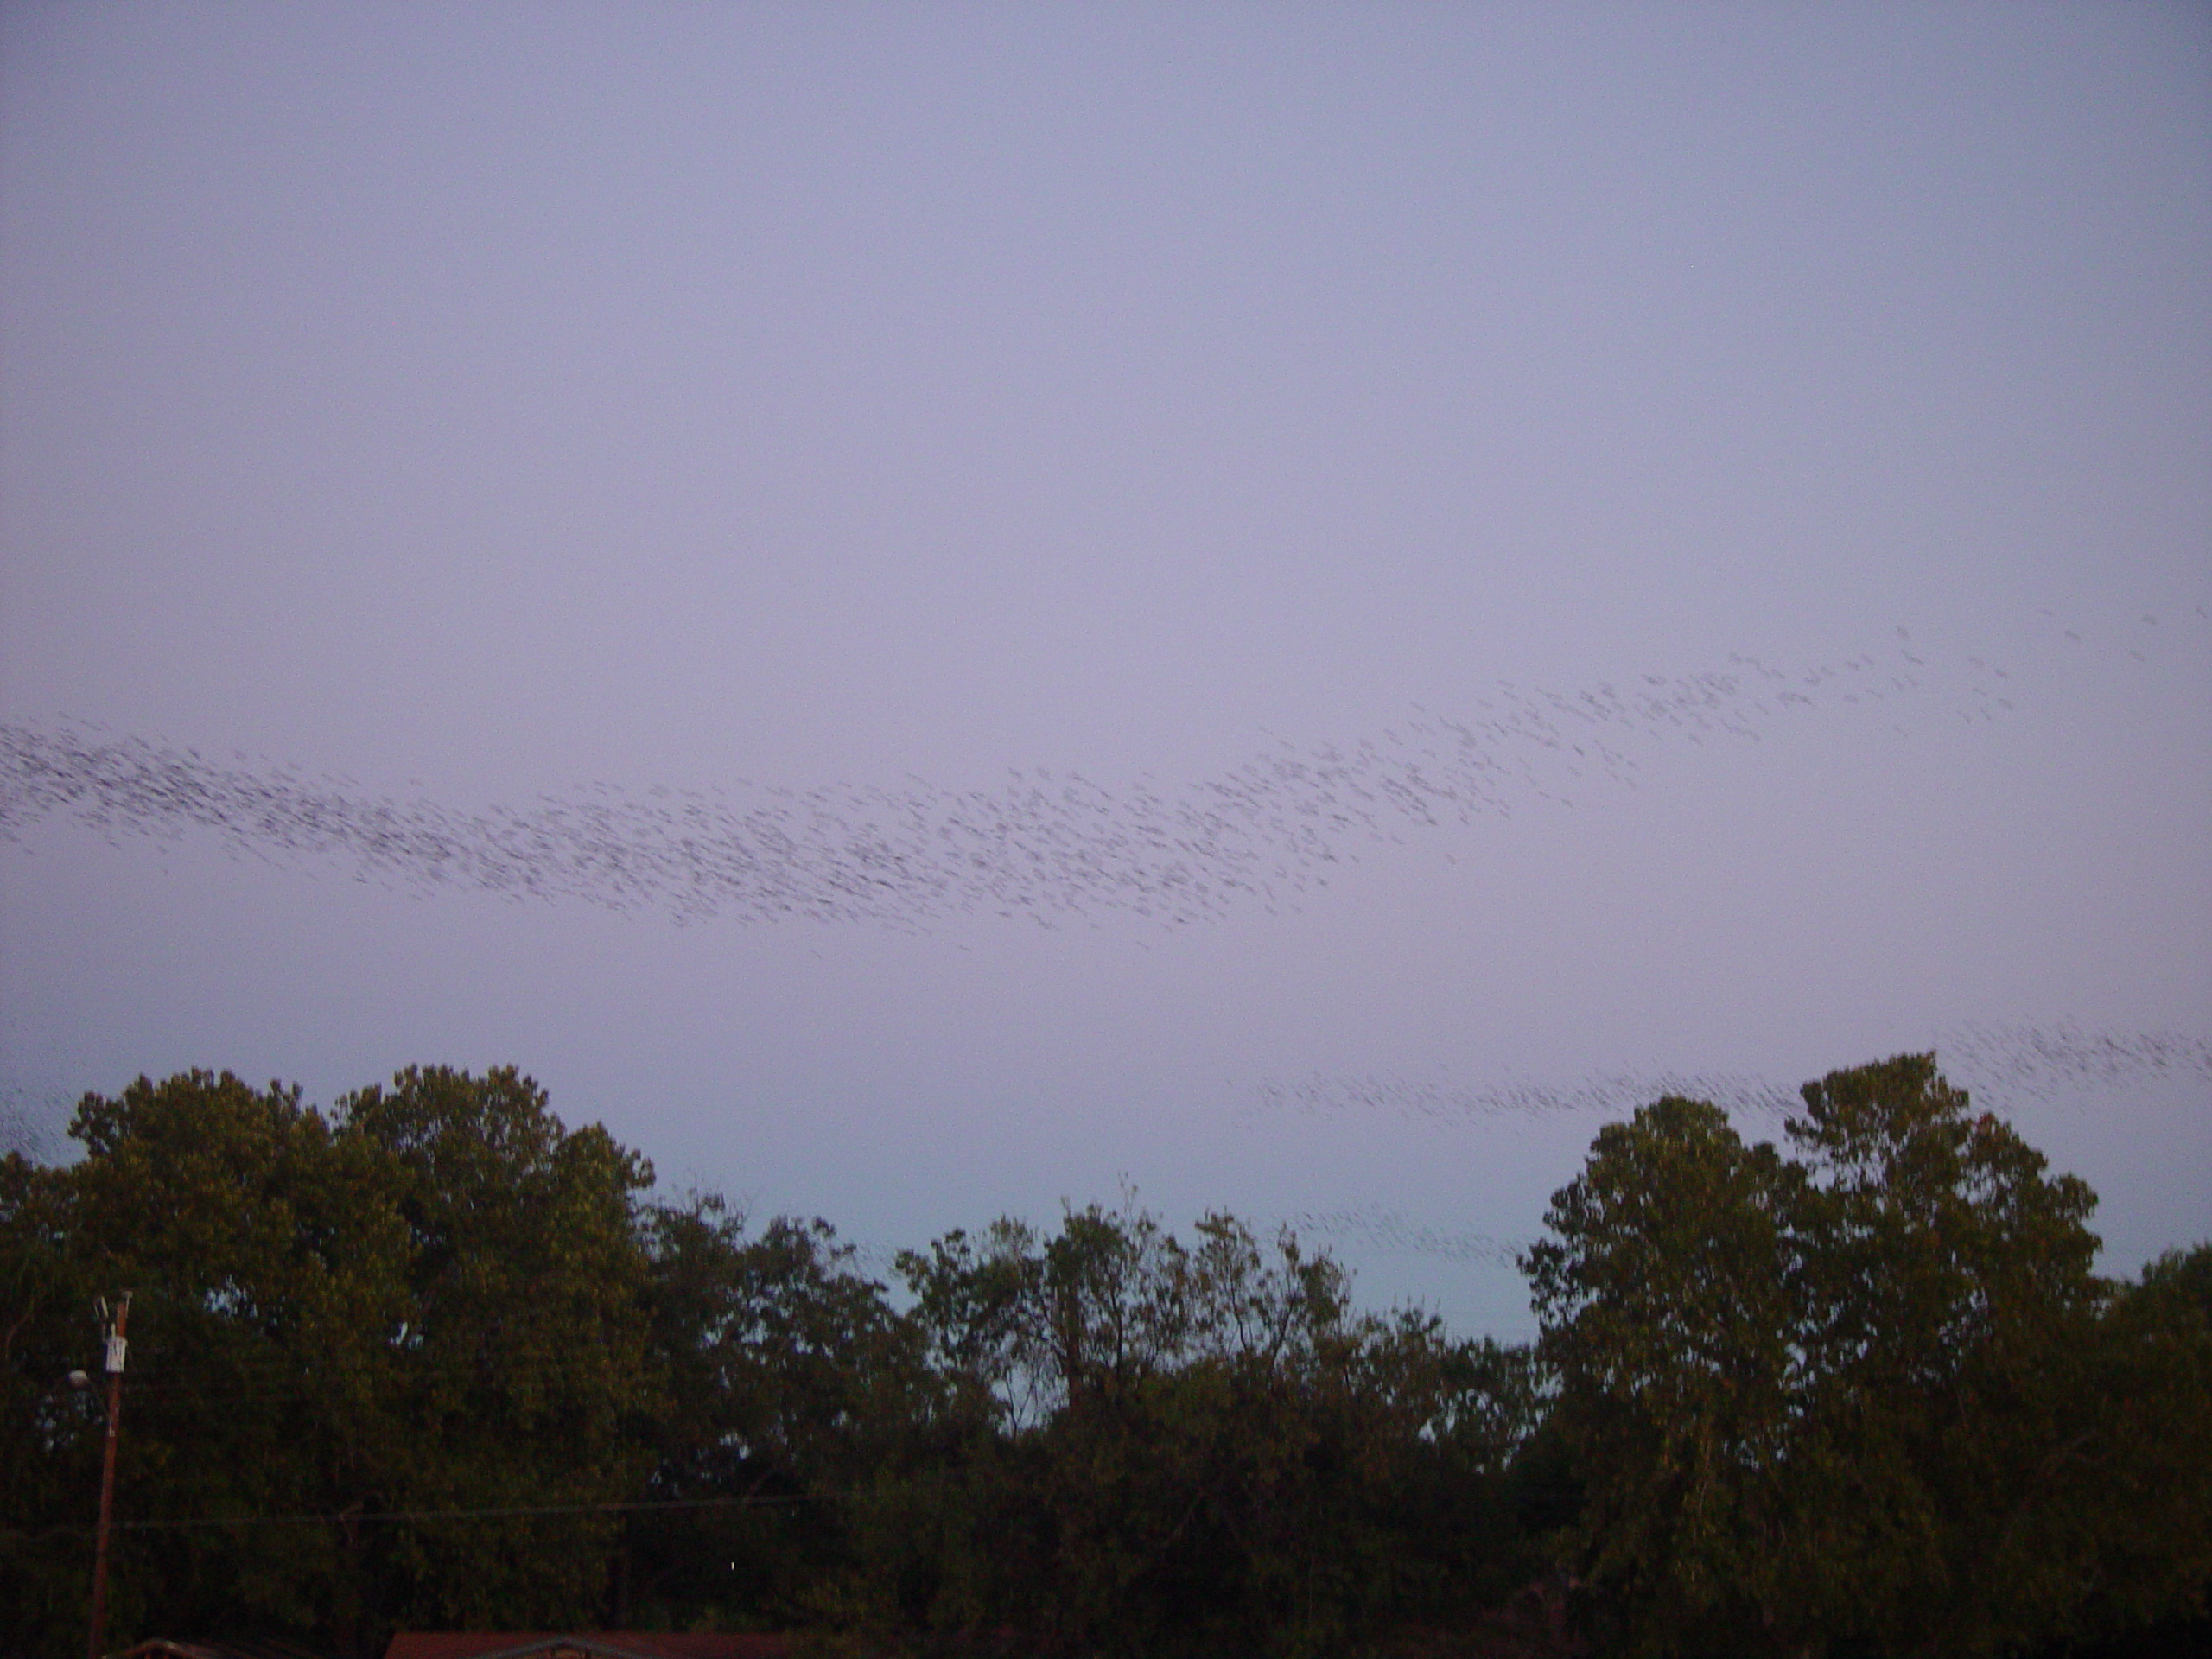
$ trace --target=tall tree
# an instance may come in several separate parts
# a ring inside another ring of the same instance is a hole
[[[1834,1073],[1804,1089],[1805,1110],[1787,1128],[1811,1169],[1798,1228],[1804,1262],[1808,1418],[1821,1432],[1808,1485],[1811,1502],[1834,1522],[1820,1529],[1819,1555],[1832,1590],[1831,1619],[1897,1647],[1969,1653],[2044,1638],[2064,1630],[2082,1591],[2076,1575],[2043,1547],[2067,1503],[2062,1473],[2087,1395],[2081,1357],[2093,1342],[2107,1289],[2093,1271],[2098,1241],[2087,1225],[2096,1197],[2078,1178],[2048,1175],[2043,1154],[1938,1075],[1933,1055],[1917,1054]]]
[[[1581,1537],[1586,1567],[1647,1649],[1813,1651],[1846,1637],[1898,1652],[1983,1653],[2061,1636],[2075,1627],[2115,1559],[2113,1527],[2098,1513],[2126,1437],[2105,1406],[2100,1378],[2122,1363],[2088,1222],[2094,1196],[1940,1077],[1930,1055],[1907,1055],[1808,1084],[1787,1133],[1802,1160],[1743,1144],[1714,1107],[1668,1099],[1601,1133],[1580,1177],[1553,1198],[1547,1237],[1526,1255],[1547,1356],[1560,1375],[1560,1423],[1579,1452],[1590,1498]]]
[[[652,1167],[595,1124],[570,1132],[550,1110],[543,1090],[512,1067],[478,1076],[444,1068],[408,1068],[387,1088],[367,1088],[340,1103],[346,1128],[390,1156],[400,1173],[396,1210],[406,1226],[408,1317],[394,1340],[404,1382],[389,1501],[410,1511],[505,1511],[474,1516],[427,1516],[382,1534],[390,1618],[418,1625],[590,1622],[605,1605],[622,1503],[635,1496],[650,1459],[641,1427],[662,1403],[648,1350],[648,1255],[639,1211]]]
[[[7,1390],[29,1408],[16,1435],[39,1472],[8,1475],[10,1529],[0,1549],[0,1617],[23,1650],[71,1651],[80,1639],[96,1409],[54,1391],[62,1371],[91,1357],[90,1294],[134,1289],[109,1629],[122,1637],[157,1609],[165,1630],[293,1632],[373,1651],[392,1623],[590,1622],[602,1606],[619,1504],[635,1497],[651,1452],[642,1425],[661,1403],[647,1351],[646,1253],[637,1205],[651,1172],[598,1128],[567,1131],[533,1083],[516,1073],[412,1070],[323,1114],[302,1103],[298,1090],[196,1071],[84,1099],[72,1128],[83,1159],[51,1171],[11,1158],[0,1181],[0,1272],[5,1273]]]
[[[1745,1147],[1715,1106],[1669,1096],[1599,1132],[1582,1174],[1553,1198],[1544,1238],[1524,1258],[1541,1328],[1540,1353],[1561,1379],[1558,1416],[1586,1475],[1583,1571],[1632,1612],[1635,1636],[1656,1649],[1695,1639],[1788,1647],[1801,1636],[1801,1580],[1785,1535],[1795,1508],[1788,1484],[1805,1378],[1793,1225],[1803,1178],[1768,1146]]]
[[[78,1303],[92,1291],[133,1290],[110,1630],[128,1631],[152,1608],[192,1628],[220,1621],[283,1629],[346,1628],[359,1622],[364,1589],[342,1526],[266,1517],[332,1515],[369,1501],[390,1446],[391,1341],[405,1315],[404,1233],[394,1208],[398,1172],[379,1151],[302,1104],[296,1090],[194,1071],[158,1084],[142,1078],[113,1099],[87,1095],[71,1127],[86,1155],[73,1168],[41,1172],[31,1184]],[[88,1308],[66,1307],[44,1339],[47,1364],[83,1363],[92,1336]],[[98,1421],[87,1402],[55,1425],[63,1465],[81,1466]],[[39,1236],[9,1226],[19,1249]]]

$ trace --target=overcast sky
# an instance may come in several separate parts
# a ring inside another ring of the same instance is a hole
[[[1829,1069],[1923,1047],[2100,1192],[2111,1270],[2212,1230],[2212,12],[2202,7],[21,5],[0,15],[0,1113],[51,1157],[74,1096],[194,1065],[300,1081],[321,1102],[412,1062],[523,1065],[570,1122],[601,1119],[661,1170],[883,1247],[1135,1189],[1178,1225],[1216,1205],[1332,1243],[1374,1303],[1416,1296],[1468,1332],[1524,1332],[1525,1299],[1500,1253],[1532,1233],[1601,1122],[1671,1085],[1718,1096],[1762,1137],[1796,1085]]]

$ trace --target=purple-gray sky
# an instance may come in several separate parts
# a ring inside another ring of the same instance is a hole
[[[2212,1228],[2212,13],[2201,7],[185,6],[0,9],[0,1110],[55,1154],[64,1102],[193,1065],[299,1080],[321,1101],[410,1062],[524,1065],[571,1121],[601,1117],[662,1170],[882,1245],[1135,1189],[1177,1222],[1215,1204],[1335,1242],[1373,1300],[1417,1295],[1465,1328],[1519,1333],[1528,1315],[1498,1245],[1528,1236],[1604,1116],[1668,1085],[1702,1086],[1770,1135],[1763,1103],[1829,1068],[1924,1046],[2098,1190],[2114,1270]]]

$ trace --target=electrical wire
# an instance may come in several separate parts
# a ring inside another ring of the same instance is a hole
[[[686,1499],[637,1500],[588,1503],[504,1506],[489,1508],[322,1512],[270,1516],[198,1516],[128,1520],[111,1523],[114,1531],[157,1531],[237,1528],[266,1525],[376,1524],[410,1522],[763,1508],[833,1503],[851,1501],[839,1494],[780,1494]],[[52,1526],[31,1531],[0,1529],[0,1540],[20,1541],[57,1536],[92,1536],[97,1529],[92,1525]]]

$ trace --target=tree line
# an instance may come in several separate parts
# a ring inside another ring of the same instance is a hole
[[[1334,1259],[1215,1213],[1181,1236],[1134,1205],[1071,1210],[1050,1230],[1006,1219],[898,1256],[894,1287],[866,1274],[826,1223],[776,1219],[756,1230],[715,1195],[659,1193],[648,1162],[596,1126],[569,1129],[528,1077],[416,1067],[318,1110],[296,1089],[195,1071],[82,1100],[73,1163],[0,1162],[0,1630],[22,1656],[82,1652],[104,1423],[100,1396],[64,1379],[98,1366],[94,1298],[132,1290],[107,1630],[113,1647],[145,1636],[276,1635],[365,1659],[396,1629],[777,1629],[805,1632],[825,1652],[923,1655],[1864,1655],[2199,1651],[2212,1573],[2212,1246],[2169,1254],[2131,1281],[2096,1275],[2092,1194],[1911,1054],[1808,1084],[1782,1146],[1746,1144],[1712,1104],[1669,1097],[1603,1129],[1523,1259],[1541,1334],[1525,1346],[1455,1336],[1422,1311],[1362,1312]]]

